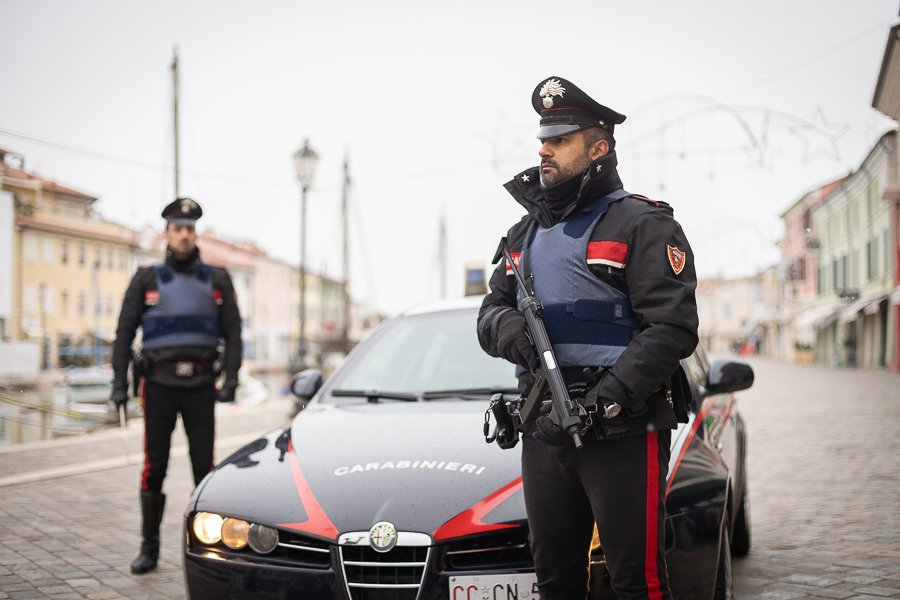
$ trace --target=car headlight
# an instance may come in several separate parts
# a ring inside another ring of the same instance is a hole
[[[204,512],[200,512],[194,517],[193,526],[194,532],[197,537],[202,543],[210,545],[216,543],[222,539],[222,534],[223,518],[217,514]]]
[[[253,524],[249,526],[248,539],[251,549],[260,554],[268,554],[276,549],[278,542],[278,533],[275,529],[257,524]]]
[[[245,547],[248,543],[248,531],[251,525],[247,522],[239,519],[231,518],[226,518],[221,527],[221,536],[222,540],[227,547],[237,550]]]

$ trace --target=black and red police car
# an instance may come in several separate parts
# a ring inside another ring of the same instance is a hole
[[[475,324],[480,298],[411,310],[387,321],[353,351],[327,382],[315,371],[304,372],[294,383],[295,394],[314,398],[292,422],[237,451],[206,477],[193,494],[185,515],[183,559],[187,595],[193,600],[303,598],[307,600],[497,600],[538,598],[521,487],[519,447],[505,451],[485,442],[482,429],[490,396],[497,391],[515,392],[516,384],[512,364],[487,356],[477,344]],[[690,421],[673,433],[667,496],[666,541],[669,581],[678,600],[731,598],[731,556],[748,553],[750,541],[745,428],[732,393],[750,386],[754,374],[746,364],[721,360],[709,365],[701,350],[684,361],[695,398]],[[608,582],[602,547],[596,542],[592,550],[591,598],[616,597]]]

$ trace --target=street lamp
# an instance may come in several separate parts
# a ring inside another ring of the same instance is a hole
[[[306,240],[306,202],[307,192],[312,180],[317,160],[317,154],[310,147],[306,138],[303,148],[297,151],[294,156],[296,173],[301,186],[302,193],[301,200],[301,245],[300,268],[300,321],[299,344],[299,358],[305,368],[305,262]]]

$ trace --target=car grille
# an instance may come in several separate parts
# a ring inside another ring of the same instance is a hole
[[[280,530],[278,545],[272,557],[283,558],[302,566],[316,568],[330,568],[331,558],[330,547],[327,543],[301,535]]]
[[[525,526],[514,529],[508,529],[500,532],[468,538],[452,543],[447,547],[446,558],[446,570],[467,570],[489,568],[524,568],[533,567],[533,561],[528,536],[529,532]]]
[[[367,546],[340,546],[341,561],[345,578],[352,600],[415,600],[424,575],[431,548],[427,546],[398,546],[388,552],[380,553]]]

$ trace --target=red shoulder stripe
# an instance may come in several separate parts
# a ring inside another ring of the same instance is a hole
[[[634,194],[633,197],[647,202],[652,204],[658,207],[659,203],[648,198],[643,196],[638,195]]]

